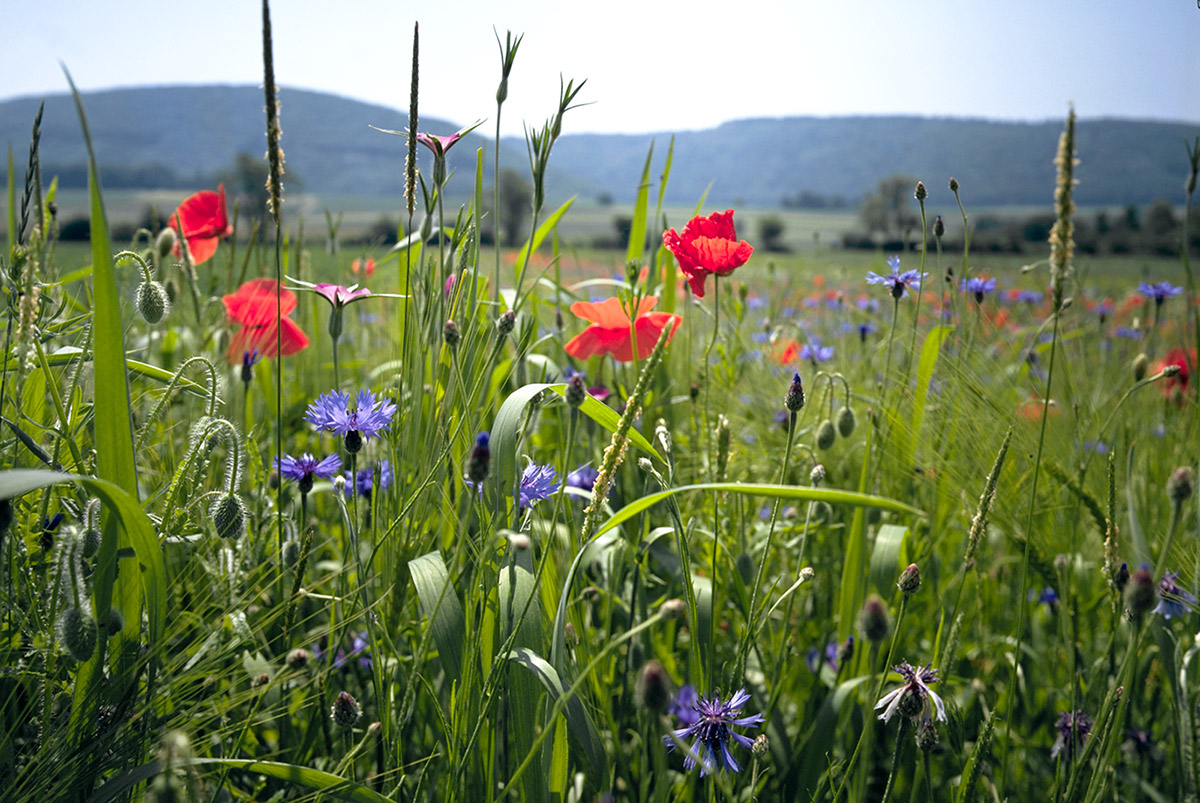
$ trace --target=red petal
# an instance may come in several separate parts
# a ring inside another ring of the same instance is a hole
[[[222,297],[230,320],[250,326],[261,326],[267,324],[277,316],[276,297],[278,291],[279,301],[278,314],[286,315],[296,308],[297,300],[295,294],[285,288],[281,288],[275,280],[267,278],[257,278],[244,283],[236,293]]]
[[[217,249],[219,241],[218,237],[189,237],[187,240],[189,253],[193,264],[198,265],[202,264],[210,259],[215,253]]]
[[[567,353],[577,359],[584,360],[598,354],[608,353],[602,333],[610,331],[596,325],[592,325],[586,328],[578,335],[567,343],[564,347]]]
[[[285,316],[280,320],[281,326],[277,326],[272,322],[257,326],[245,326],[235,332],[227,352],[227,360],[234,365],[241,362],[243,353],[257,350],[260,355],[266,357],[274,357],[278,354],[277,343],[282,346],[283,355],[288,356],[296,353],[309,345],[309,339],[294,321]]]
[[[668,325],[672,328],[668,337],[668,343],[672,340],[676,331],[682,320],[680,316],[662,312],[656,312],[645,315],[638,319],[636,328],[638,355],[639,360],[643,360],[649,357],[663,331]]]

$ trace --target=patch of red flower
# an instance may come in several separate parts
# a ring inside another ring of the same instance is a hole
[[[1164,394],[1171,398],[1177,398],[1182,403],[1182,395],[1188,388],[1191,375],[1196,366],[1197,354],[1195,348],[1189,352],[1180,347],[1175,347],[1170,350],[1162,361],[1155,366],[1155,372],[1161,371],[1169,365],[1175,365],[1179,367],[1178,373],[1171,377],[1167,377],[1162,380],[1162,389]]]
[[[797,341],[793,339],[789,339],[776,345],[773,359],[780,365],[789,365],[793,363],[799,358],[800,347]]]
[[[733,222],[734,210],[727,210],[723,213],[715,212],[707,217],[696,216],[687,223],[680,234],[673,227],[662,234],[664,245],[675,257],[683,274],[687,277],[693,293],[698,298],[704,298],[704,284],[708,275],[722,275],[730,273],[747,262],[753,252],[753,247],[746,242],[738,240]]]
[[[1047,407],[1042,399],[1036,397],[1018,407],[1018,412],[1022,418],[1031,421],[1040,421],[1044,410],[1048,410],[1048,415],[1052,418],[1057,416],[1060,412],[1057,403],[1051,398]]]
[[[596,355],[610,354],[619,362],[631,362],[633,358],[633,332],[636,332],[638,360],[644,360],[649,356],[665,328],[671,327],[668,342],[672,339],[681,321],[680,316],[663,312],[651,312],[658,300],[654,295],[641,299],[635,317],[636,323],[632,328],[629,312],[615,296],[598,303],[578,302],[571,306],[571,311],[579,318],[590,321],[591,325],[564,346],[568,354],[580,360]]]
[[[228,217],[224,187],[220,184],[217,192],[206,190],[195,193],[184,200],[168,221],[168,225],[186,240],[189,254],[194,265],[202,264],[214,255],[220,238],[232,235],[233,229]],[[173,251],[176,257],[181,256],[181,247],[177,241]]]
[[[374,275],[376,268],[376,264],[374,258],[367,258],[363,260],[358,259],[352,260],[351,268],[351,272],[356,275],[359,273],[360,269],[363,270],[368,278]]]
[[[278,355],[277,342],[284,356],[293,355],[308,346],[309,338],[288,316],[298,303],[294,293],[282,287],[273,279],[257,278],[244,283],[237,292],[222,297],[229,320],[242,325],[233,336],[227,354],[227,361],[235,364],[241,362],[243,353],[257,351],[262,357],[274,357]]]

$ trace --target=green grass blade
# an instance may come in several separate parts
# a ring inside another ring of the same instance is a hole
[[[880,526],[876,536],[870,564],[870,580],[885,599],[891,596],[895,590],[900,570],[907,565],[907,545],[909,528],[894,524],[885,524]]]
[[[913,403],[913,410],[905,436],[902,466],[910,467],[915,465],[916,446],[919,441],[924,416],[927,396],[933,372],[940,354],[940,347],[948,335],[954,330],[954,326],[940,325],[932,328],[926,336],[921,351]]]
[[[438,648],[441,664],[449,681],[458,682],[461,676],[463,649],[466,629],[464,613],[459,600],[450,582],[447,569],[439,552],[432,552],[415,559],[408,564],[423,612],[433,630],[433,638]]]
[[[856,492],[764,483],[710,482],[682,486],[647,495],[623,507],[598,528],[597,535],[604,533],[663,500],[674,495],[694,491],[718,491],[755,496],[763,496],[808,502],[825,501],[832,505],[850,505],[860,508],[872,508],[916,516],[925,516],[922,511],[893,499]]]
[[[7,253],[10,260],[13,255],[13,250],[16,244],[17,225],[13,151],[11,145],[8,149],[7,172]]]
[[[510,549],[510,560],[500,571],[498,579],[501,643],[516,630],[514,647],[536,654],[542,650],[543,638],[541,609],[536,598],[532,549]],[[543,697],[542,686],[537,678],[527,673],[511,673],[508,678],[508,727],[515,755],[525,756],[532,748],[539,725],[538,713],[541,709]],[[545,799],[546,776],[539,772],[527,772],[521,780],[526,799],[533,800]]]
[[[646,231],[647,227],[646,219],[648,204],[649,182],[650,170],[654,147],[652,141],[645,160],[632,219],[626,257],[627,264],[640,263],[645,246]]]

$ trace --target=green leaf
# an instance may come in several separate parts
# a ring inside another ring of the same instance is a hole
[[[435,551],[419,557],[407,563],[421,604],[422,612],[429,620],[443,669],[451,682],[460,681],[466,628],[463,610],[460,602],[450,583],[448,572],[440,554]]]
[[[540,225],[534,234],[532,241],[525,244],[517,255],[515,261],[518,271],[527,263],[528,257],[537,250],[548,235],[558,224],[563,216],[573,203],[577,196],[572,196]],[[521,286],[521,275],[516,276],[517,286]]]
[[[648,204],[649,180],[650,170],[654,147],[652,141],[645,160],[632,219],[626,257],[627,264],[640,262],[645,245],[646,231],[646,217]]]
[[[598,783],[608,776],[607,761],[604,746],[594,725],[578,696],[572,694],[567,701],[563,710],[570,733],[580,748],[588,764],[588,776]],[[508,658],[527,669],[541,682],[555,703],[569,694],[570,686],[562,681],[558,673],[545,659],[529,649],[519,648],[510,652]],[[554,723],[546,723],[544,727],[552,727]]]
[[[838,613],[838,639],[843,642],[850,634],[865,595],[867,567],[866,556],[866,525],[864,511],[860,506],[853,514],[846,542],[846,550],[839,590]],[[868,486],[870,460],[864,460],[860,471],[859,492],[864,492]],[[868,427],[863,454],[871,454],[873,427]]]
[[[862,508],[872,508],[917,516],[925,516],[922,511],[893,499],[856,492],[762,483],[710,482],[681,486],[647,495],[620,509],[597,530],[597,535],[604,533],[668,497],[685,492],[709,490],[756,496],[764,496],[803,501],[825,501],[832,505],[850,505]]]
[[[916,446],[919,441],[929,388],[933,372],[939,357],[942,343],[955,327],[941,324],[932,328],[926,336],[921,351],[914,394],[912,414],[909,421],[909,426],[905,435],[902,466],[911,467],[915,465]]]
[[[894,524],[882,524],[877,532],[870,564],[870,577],[877,590],[886,599],[891,597],[896,587],[896,583],[901,567],[907,565],[907,538],[910,528]]]
[[[500,641],[504,642],[515,630],[517,634],[514,643],[515,648],[537,653],[542,649],[542,614],[536,597],[532,558],[533,549],[514,549],[510,547],[508,564],[500,569],[498,580],[498,596],[500,607]],[[522,673],[511,676],[508,686],[509,718],[508,727],[516,755],[523,756],[531,750],[540,723],[538,716],[542,701],[542,687],[537,678]],[[527,772],[522,779],[526,800],[542,800],[545,796],[545,777],[540,772]]]

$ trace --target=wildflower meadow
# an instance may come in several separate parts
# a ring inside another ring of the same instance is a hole
[[[409,129],[378,133],[406,178],[399,243],[348,254],[306,237],[287,203],[287,92],[276,93],[269,10],[264,2],[264,128],[269,200],[263,228],[251,234],[219,185],[181,193],[156,226],[113,242],[95,154],[89,163],[90,250],[73,250],[56,238],[54,177],[42,175],[36,120],[23,183],[9,153],[6,245],[0,258],[5,317],[0,403],[0,799],[18,801],[846,801],[1195,800],[1200,793],[1200,496],[1195,491],[1200,450],[1200,299],[1189,255],[1104,264],[1074,250],[1075,112],[1066,117],[1057,151],[1044,154],[1054,223],[1043,253],[1025,264],[972,253],[971,188],[948,176],[922,176],[909,201],[922,221],[904,250],[853,258],[827,250],[785,257],[766,254],[731,210],[705,203],[679,218],[662,205],[672,156],[661,141],[645,161],[626,250],[599,271],[579,268],[559,230],[573,203],[550,204],[544,187],[555,144],[591,85],[565,79],[545,122],[527,130],[528,176],[533,193],[523,248],[485,243],[500,151],[478,150],[473,177],[448,170],[446,157],[478,123],[456,132],[423,130],[418,67],[438,68],[413,35]],[[1200,139],[1179,151],[1184,245],[1200,166]],[[508,34],[499,46],[498,121],[523,38]],[[951,208],[926,208],[934,182],[952,191]],[[76,93],[80,128],[88,137],[86,102]]]

